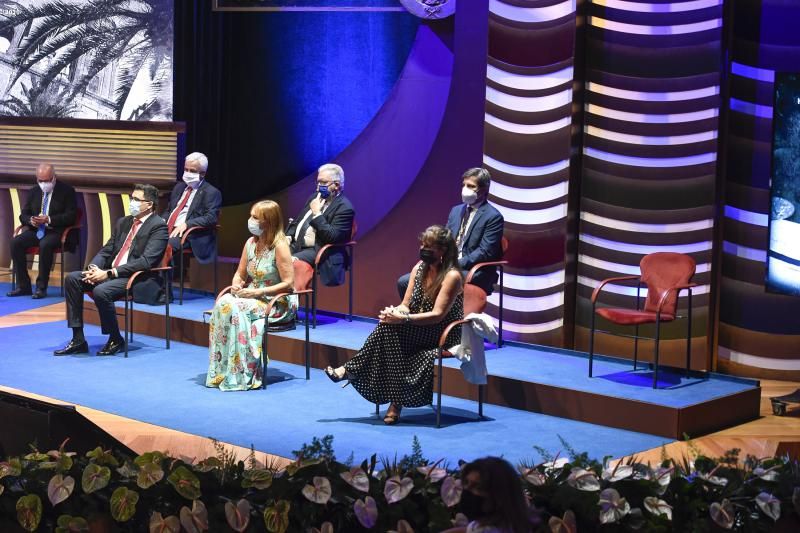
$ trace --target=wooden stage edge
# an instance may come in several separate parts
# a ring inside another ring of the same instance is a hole
[[[487,403],[616,428],[657,435],[677,440],[687,437],[694,438],[753,420],[759,417],[761,389],[755,388],[707,402],[680,408],[598,394],[545,384],[489,375],[484,397]],[[201,322],[172,316],[170,322],[171,340],[208,347],[208,325]],[[269,340],[271,359],[300,365],[304,364],[304,342],[274,333]],[[310,341],[310,365],[318,369],[342,364],[354,354],[355,350]],[[459,369],[444,367],[443,390],[444,394],[477,402],[478,388],[465,382]],[[133,320],[134,332],[164,339],[164,314],[135,310]],[[86,302],[85,320],[90,323],[100,324],[93,302]]]

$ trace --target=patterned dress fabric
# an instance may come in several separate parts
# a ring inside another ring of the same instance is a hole
[[[437,355],[439,338],[449,323],[463,318],[463,294],[459,294],[447,315],[437,324],[420,326],[409,324],[379,324],[369,336],[360,351],[345,364],[345,368],[352,378],[352,384],[359,394],[372,403],[383,404],[393,402],[404,407],[418,407],[432,404],[434,361]],[[414,279],[411,300],[409,306],[411,313],[431,312],[435,303],[425,295],[421,268]],[[460,342],[460,326],[453,329],[448,336],[446,346],[452,346]]]
[[[222,391],[247,390],[261,387],[265,365],[268,361],[267,354],[262,353],[262,339],[264,332],[266,308],[270,298],[238,298],[228,292],[216,303],[210,320],[209,337],[209,367],[206,380],[206,387],[217,387]],[[262,288],[280,283],[281,279],[276,263],[274,248],[257,254],[255,239],[249,239],[245,246],[247,253],[247,274],[250,281],[247,287]],[[269,324],[287,323],[295,319],[298,305],[297,295],[280,298],[272,308],[269,318]]]

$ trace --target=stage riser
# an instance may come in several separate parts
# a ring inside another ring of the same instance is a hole
[[[759,416],[760,389],[757,389],[684,408],[671,407],[497,376],[490,376],[484,395],[486,403],[534,412],[611,427],[663,436],[672,439],[680,439],[687,435],[692,438],[754,419]],[[305,361],[303,340],[272,334],[268,340],[268,351],[272,360],[302,365]],[[171,340],[208,347],[208,324],[181,318],[171,317]],[[355,354],[356,350],[311,341],[309,349],[311,366],[318,369],[342,364]],[[443,390],[446,395],[477,401],[479,387],[466,383],[459,369],[444,367]],[[137,307],[134,311],[134,332],[164,338],[164,315],[141,311]],[[100,324],[93,302],[86,302],[85,321],[94,324]],[[320,332],[312,330],[312,339]],[[124,323],[119,316],[120,327]]]

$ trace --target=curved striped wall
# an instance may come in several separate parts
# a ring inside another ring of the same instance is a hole
[[[718,360],[720,369],[736,374],[787,379],[800,379],[800,299],[766,292],[765,287],[766,250],[768,243],[769,184],[771,162],[773,86],[775,71],[800,72],[800,39],[796,27],[800,14],[800,3],[765,0],[757,3],[736,3],[733,24],[733,41],[729,74],[728,126],[725,135],[726,170],[719,314]]]
[[[710,355],[707,346],[708,315],[714,223],[714,204],[720,89],[720,67],[723,9],[722,0],[699,0],[684,2],[635,2],[624,0],[595,0],[587,6],[584,128],[578,254],[578,283],[576,307],[576,348],[587,350],[592,291],[604,278],[639,273],[638,265],[643,255],[664,250],[692,254],[698,265],[693,302],[693,368],[710,368]],[[680,366],[685,353],[686,321],[662,326],[662,361]],[[600,300],[602,304],[635,308],[636,286],[609,284]],[[633,356],[633,341],[599,334],[594,348],[600,353]],[[652,343],[640,344],[640,357],[651,358]],[[615,330],[613,326],[599,319],[598,328]],[[652,335],[650,328],[643,328],[641,334]],[[619,331],[632,334],[631,327]]]
[[[484,165],[493,175],[489,201],[504,215],[509,248],[506,257],[511,263],[505,274],[504,321],[504,336],[521,341],[563,346],[565,333],[565,263],[570,165],[576,18],[576,0],[490,0],[484,143]],[[496,315],[499,298],[497,292],[489,298],[489,312]]]

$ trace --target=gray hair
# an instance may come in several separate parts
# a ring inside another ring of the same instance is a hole
[[[342,189],[344,189],[345,179],[344,173],[342,167],[336,164],[329,163],[323,165],[318,168],[318,174],[325,172],[330,173],[332,181],[337,181]]]
[[[199,164],[200,172],[206,172],[208,165],[208,158],[203,153],[199,152],[194,152],[190,154],[184,159],[188,162],[195,161]]]

